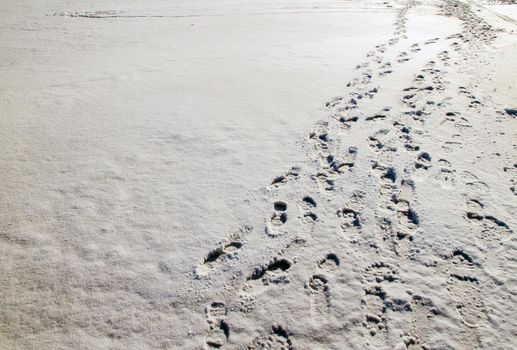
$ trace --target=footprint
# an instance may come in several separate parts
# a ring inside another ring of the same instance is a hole
[[[331,173],[337,174],[341,174],[355,166],[355,160],[357,156],[357,147],[349,147],[346,153],[343,154],[338,157],[333,155],[328,155],[325,160],[326,163],[325,166]]]
[[[388,343],[387,341],[388,333],[390,328],[390,323],[387,317],[387,313],[413,313],[413,308],[411,300],[406,299],[402,297],[398,298],[391,298],[381,286],[377,285],[364,288],[365,295],[361,301],[364,317],[363,326],[367,331],[371,337],[370,340],[376,348],[383,348]],[[389,316],[394,318],[398,318],[403,316]]]
[[[399,279],[398,274],[398,269],[392,265],[384,262],[380,261],[370,264],[365,270],[363,274],[363,278],[365,282],[372,283],[377,283],[377,284],[385,282],[393,282]]]
[[[436,176],[437,179],[441,181],[453,184],[455,183],[455,171],[452,166],[450,162],[445,159],[441,158],[437,162],[440,167],[439,170],[438,174]]]
[[[384,144],[378,139],[374,136],[370,136],[368,139],[369,146],[372,151],[376,152],[380,150],[384,147]]]
[[[318,322],[324,322],[331,306],[331,292],[327,275],[332,275],[339,266],[340,264],[340,260],[336,254],[332,253],[328,253],[326,256],[317,262],[318,270],[322,271],[311,276],[305,284],[305,288],[310,296],[311,300],[311,308],[313,316]]]
[[[390,318],[399,319],[403,316],[394,316],[393,313],[413,313],[412,299],[405,299],[406,294],[411,295],[409,292],[402,292],[402,286],[395,288],[390,288],[393,292],[402,294],[397,297],[388,295],[383,285],[385,283],[404,283],[399,279],[397,269],[390,264],[383,262],[377,262],[371,264],[364,270],[363,277],[364,290],[365,294],[361,301],[364,317],[363,326],[370,336],[367,341],[368,345],[372,345],[378,348],[384,348],[388,341],[388,329],[392,327],[387,316],[389,311]],[[395,330],[391,329],[392,333]]]
[[[330,101],[325,104],[325,107],[329,109],[336,106],[337,105],[343,100],[343,97],[339,96],[332,98]]]
[[[511,177],[509,180],[510,184],[509,190],[515,195],[517,195],[517,163],[516,163],[511,166],[507,166],[503,167],[503,171]]]
[[[477,179],[478,181],[478,176],[477,176],[471,172],[467,171],[462,171],[460,174],[460,178],[467,182],[475,182]]]
[[[336,180],[335,177],[327,175],[328,174],[323,173],[319,173],[314,177],[318,184],[321,191],[334,191],[335,189],[335,184]]]
[[[466,218],[472,223],[478,227],[476,234],[479,242],[486,248],[491,250],[498,249],[513,232],[505,222],[491,215],[484,214],[478,210],[474,211],[468,211],[466,214]],[[471,200],[470,205],[473,205]]]
[[[303,219],[306,223],[314,223],[318,218],[316,214],[315,215],[314,210],[317,206],[316,202],[313,198],[309,196],[305,196],[302,200],[301,208]]]
[[[368,67],[370,63],[368,62],[364,62],[359,64],[356,66],[356,69],[359,69]]]
[[[343,158],[341,160],[340,158],[340,163],[338,167],[338,172],[342,173],[346,169],[350,170],[350,168],[354,167],[356,158],[357,158],[358,152],[358,148],[355,146],[350,146],[344,154]]]
[[[368,143],[370,148],[373,152],[378,154],[385,151],[395,151],[396,148],[389,145],[390,139],[390,132],[387,128],[378,130],[372,135],[368,137]]]
[[[465,252],[459,249],[454,251],[448,259],[449,267],[445,269],[449,276],[447,284],[447,289],[450,295],[454,299],[456,309],[461,317],[464,324],[470,328],[477,327],[481,321],[486,320],[486,314],[479,280],[476,275],[475,266],[472,257]]]
[[[379,178],[380,183],[379,194],[383,197],[390,196],[393,192],[395,184],[397,180],[397,172],[395,168],[386,166],[375,161],[372,166],[373,171]]]
[[[227,309],[224,303],[216,301],[210,304],[205,308],[205,312],[207,316],[207,321],[209,325],[209,329],[206,334],[205,341],[207,348],[211,349],[220,348],[229,340],[230,334],[230,327],[226,320]]]
[[[385,291],[379,286],[375,286],[371,287],[365,288],[365,295],[361,301],[364,315],[363,327],[366,329],[368,334],[372,337],[378,336],[378,333],[382,331],[386,332],[387,325],[385,313],[386,311],[385,302],[387,295]]]
[[[397,61],[400,63],[406,62],[410,60],[409,59],[407,52],[404,51],[400,53],[397,57]]]
[[[489,187],[485,182],[481,181],[468,181],[470,182],[466,182],[466,187],[467,187],[469,191],[481,194],[485,194],[489,192]]]
[[[205,257],[204,262],[205,265],[213,266],[217,263],[221,263],[223,259],[242,247],[242,242],[237,241],[233,241],[228,243],[224,244],[224,246],[217,248],[213,250]]]
[[[378,93],[379,89],[379,87],[375,87],[371,89],[370,89],[366,92],[364,94],[371,99]]]
[[[359,120],[359,116],[357,115],[348,115],[346,116],[340,116],[338,120],[343,126],[347,128],[351,128],[353,123],[357,122]]]
[[[403,341],[407,349],[414,350],[431,348],[430,346],[426,346],[426,342],[430,341],[434,337],[435,331],[436,321],[432,320],[437,316],[442,315],[442,311],[437,308],[430,298],[416,294],[412,294],[411,297],[411,303],[412,311],[410,316],[411,320],[410,330],[407,335],[403,337]]]
[[[272,186],[277,187],[282,185],[292,180],[298,179],[299,176],[301,171],[301,168],[297,167],[292,167],[288,172],[273,179],[272,183],[271,184]]]
[[[509,188],[511,192],[515,195],[517,195],[517,180],[511,179],[510,182],[511,182],[511,186]]]
[[[195,269],[195,275],[202,276],[222,265],[226,261],[230,261],[234,259],[238,259],[238,250],[242,248],[244,244],[241,236],[250,232],[253,229],[247,225],[235,233],[231,234],[228,238],[221,242],[218,247],[210,251],[205,257],[202,264]]]
[[[266,226],[265,230],[267,235],[271,237],[276,237],[287,232],[281,228],[287,221],[287,203],[283,201],[278,201],[273,204],[274,209],[269,222]]]
[[[378,52],[383,53],[386,51],[386,45],[384,44],[378,44],[380,45],[376,45],[376,47],[374,48],[376,48]]]
[[[417,75],[416,75],[414,80],[417,82],[421,82],[421,81],[425,80],[425,76],[423,74],[419,74]]]
[[[417,228],[419,224],[419,219],[416,213],[412,210],[408,201],[398,199],[394,201],[397,205],[397,215],[399,219],[400,224],[402,227],[411,231]]]
[[[407,235],[412,236],[412,232],[418,227],[420,223],[420,219],[416,213],[411,207],[410,201],[414,189],[413,188],[414,186],[412,180],[403,180],[401,183],[400,190],[398,195],[393,196],[392,201],[396,206],[396,209],[399,225],[397,232],[398,236],[403,235],[401,236]]]
[[[333,271],[338,267],[340,266],[340,260],[337,255],[333,253],[329,253],[322,259],[318,262],[318,267],[323,270],[327,272],[329,272]]]
[[[309,140],[315,142],[317,148],[319,148],[323,150],[327,150],[328,148],[328,144],[331,140],[329,134],[329,129],[328,122],[324,121],[319,121],[316,125],[315,130],[309,134]]]
[[[287,329],[280,325],[275,325],[271,326],[271,330],[269,335],[261,336],[256,337],[247,347],[248,350],[265,350],[269,349],[271,350],[275,349],[282,350],[294,350],[295,348],[293,343],[290,337],[290,333]]]
[[[424,41],[424,45],[427,45],[435,43],[440,39],[438,38],[432,38],[434,39],[430,39],[425,42]]]
[[[378,75],[383,76],[393,73],[393,70],[389,69],[385,70],[381,72],[378,73],[380,74]]]
[[[286,284],[291,283],[288,275],[293,262],[288,259],[282,258],[274,258],[269,264],[262,266],[255,267],[254,271],[248,276],[239,293],[240,307],[240,311],[246,313],[253,311],[256,303],[256,297],[260,294],[264,292],[273,285]]]
[[[411,136],[412,128],[409,126],[399,121],[395,121],[393,124],[399,135],[399,139],[400,139],[404,142],[411,142],[412,140]]]
[[[341,221],[341,226],[343,230],[346,230],[353,227],[358,228],[358,229],[362,227],[361,218],[358,212],[350,208],[343,208],[337,212],[338,217],[340,217]]]
[[[381,234],[381,243],[387,251],[391,251],[398,257],[403,258],[407,260],[412,258],[412,249],[413,237],[413,233],[404,228],[400,229],[394,225],[390,218],[384,218],[378,218],[378,226],[380,230]]]
[[[261,289],[272,284],[283,284],[290,283],[288,276],[289,270],[293,263],[289,260],[285,258],[274,258],[270,263],[264,266],[256,267],[252,274],[248,278],[243,290],[247,291]]]
[[[326,314],[331,305],[330,302],[330,290],[328,284],[328,279],[322,274],[314,274],[308,281],[305,286],[311,298],[311,306],[313,314],[319,319]]]
[[[425,152],[423,152],[419,154],[416,162],[415,163],[415,168],[418,169],[422,169],[427,170],[432,166],[431,163],[432,158],[429,153]]]

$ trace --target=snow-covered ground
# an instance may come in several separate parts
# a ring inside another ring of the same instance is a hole
[[[294,1],[180,0],[120,1],[5,0],[0,7],[0,261],[0,349],[402,349],[510,349],[515,348],[516,274],[517,134],[512,110],[516,108],[517,5],[490,5],[453,1]]]

